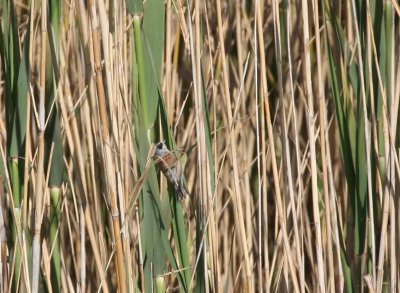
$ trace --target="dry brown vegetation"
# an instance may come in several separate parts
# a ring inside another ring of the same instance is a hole
[[[400,87],[399,16],[400,9],[396,1],[221,1],[146,0],[142,7],[142,1],[49,1],[4,1],[1,7],[0,71],[1,197],[0,229],[1,250],[0,287],[3,292],[98,292],[178,291],[215,292],[375,292],[399,290],[399,137],[398,122]],[[173,189],[155,167],[154,144],[164,140],[184,166],[189,195],[181,202],[176,201]]]

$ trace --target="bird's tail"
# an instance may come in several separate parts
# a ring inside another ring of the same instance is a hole
[[[183,182],[179,184],[175,184],[175,191],[177,198],[179,201],[185,198],[186,194],[188,194],[188,192],[186,188],[185,187],[184,183]]]

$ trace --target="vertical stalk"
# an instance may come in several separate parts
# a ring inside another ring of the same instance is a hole
[[[51,187],[50,191],[51,199],[51,212],[50,217],[51,221],[50,232],[50,241],[52,254],[51,261],[52,261],[51,278],[53,292],[61,292],[61,257],[60,244],[59,229],[58,231],[61,215],[61,197],[60,195],[61,189],[58,185],[57,187]]]
[[[148,115],[147,102],[145,102],[146,97],[146,83],[144,66],[144,61],[143,46],[141,43],[141,24],[139,15],[134,15],[133,18],[135,49],[137,58],[136,59],[138,66],[138,79],[139,85],[138,89],[140,98],[144,101],[141,102],[142,111],[141,112],[143,118],[144,124],[147,127],[149,124],[149,119]]]
[[[44,142],[45,120],[45,99],[46,69],[46,51],[47,29],[47,7],[46,5],[47,1],[42,0],[41,11],[41,46],[40,69],[40,79],[39,113],[38,149],[37,170],[37,176],[35,196],[35,211],[34,234],[32,248],[32,275],[31,279],[32,291],[34,293],[38,292],[39,288],[40,263],[41,261],[41,245],[40,236],[42,221],[43,205],[43,201],[45,190],[43,187],[44,179]]]
[[[328,266],[329,267],[328,274],[328,280],[327,287],[330,288],[330,292],[336,292],[336,286],[334,278],[334,264],[333,259],[332,236],[331,214],[329,194],[327,161],[326,142],[326,116],[325,109],[326,107],[325,98],[322,75],[321,49],[319,20],[318,1],[314,1],[314,19],[317,60],[317,74],[318,78],[317,87],[317,96],[319,104],[319,112],[320,134],[321,156],[324,198],[325,209],[326,229],[326,235]]]
[[[201,69],[201,50],[200,46],[201,42],[200,19],[200,2],[197,0],[194,3],[194,35],[190,15],[188,20],[191,38],[190,39],[190,43],[191,49],[194,90],[195,108],[196,132],[196,136],[198,144],[198,151],[197,162],[199,170],[199,194],[200,194],[199,198],[198,213],[199,213],[198,224],[199,229],[197,229],[198,237],[202,239],[203,242],[198,245],[198,254],[201,258],[200,267],[196,270],[200,273],[204,273],[202,277],[198,276],[198,280],[203,280],[204,284],[199,284],[199,288],[202,285],[205,292],[209,292],[209,285],[207,273],[208,237],[202,237],[207,233],[206,222],[209,210],[209,201],[208,176],[207,155],[205,143],[204,122],[203,118],[204,116],[202,106],[202,92]]]
[[[286,167],[286,173],[290,202],[291,207],[292,205],[292,214],[294,235],[294,239],[296,250],[296,256],[299,267],[299,269],[302,262],[300,247],[300,240],[297,222],[297,215],[292,174],[292,168],[288,137],[288,127],[286,119],[285,109],[284,105],[285,105],[283,89],[282,56],[281,29],[280,31],[281,24],[280,21],[280,10],[278,1],[274,1],[273,4],[274,28],[275,42],[275,47],[278,78],[279,98],[281,102],[280,111],[282,129],[281,136],[282,145],[284,149],[284,164]],[[302,269],[300,269],[300,281],[301,286],[300,289],[303,293],[305,289],[304,278],[304,274]]]
[[[46,63],[46,95],[48,98],[46,109],[48,116],[48,121],[45,134],[45,164],[49,177],[47,186],[50,186],[50,236],[49,234],[51,256],[50,279],[53,292],[61,292],[61,260],[60,231],[59,231],[61,215],[61,187],[63,179],[63,153],[61,132],[59,106],[51,107],[57,103],[56,97],[58,93],[57,89],[62,89],[58,86],[60,81],[59,62],[60,26],[60,1],[52,1],[49,8],[50,16],[48,34],[49,40],[47,48],[48,56],[52,56]]]
[[[18,284],[20,279],[21,265],[21,251],[22,243],[21,241],[22,237],[20,237],[22,232],[21,227],[21,197],[20,186],[19,169],[18,158],[13,158],[11,161],[11,171],[12,189],[14,205],[13,211],[14,215],[14,224],[12,227],[12,231],[14,247],[15,252],[14,253],[15,257],[14,258],[14,265],[15,269],[14,276],[13,287],[14,289],[18,288]]]
[[[257,216],[258,234],[258,281],[259,284],[258,289],[260,293],[263,293],[264,285],[266,288],[266,292],[269,292],[269,263],[267,250],[263,253],[267,255],[265,258],[266,259],[265,264],[266,277],[265,284],[263,282],[263,266],[262,253],[263,249],[262,240],[262,236],[268,233],[263,233],[263,227],[262,223],[263,215],[263,204],[266,200],[266,196],[265,198],[264,195],[262,186],[266,186],[263,183],[264,177],[262,176],[265,171],[261,172],[261,161],[265,158],[264,153],[260,151],[261,144],[260,139],[260,135],[264,145],[265,144],[264,139],[265,139],[264,134],[263,122],[265,119],[264,114],[259,112],[262,111],[263,107],[259,107],[260,103],[262,105],[259,100],[259,92],[258,90],[255,91],[256,107],[256,139],[257,165],[258,183],[258,212]],[[254,58],[255,64],[258,64],[258,48],[257,33],[258,29],[257,20],[254,23]],[[258,72],[257,67],[254,67],[255,73],[255,88],[258,89],[258,82],[259,76]],[[255,7],[257,8],[258,1],[256,0],[255,3]],[[262,118],[260,123],[260,114]],[[260,156],[261,152],[264,155]],[[237,2],[237,7],[239,4]]]
[[[261,83],[262,101],[263,99],[265,111],[269,146],[270,147],[273,178],[275,188],[274,188],[279,222],[282,233],[285,251],[289,266],[290,273],[292,278],[293,286],[295,292],[300,292],[295,269],[291,255],[291,249],[289,241],[283,207],[281,191],[279,181],[279,173],[276,159],[275,142],[272,124],[271,112],[269,106],[267,76],[266,66],[265,47],[263,32],[261,28],[263,27],[262,22],[262,13],[260,7],[255,8],[256,14],[256,20],[259,28],[258,32],[260,59]],[[266,165],[264,165],[264,169],[266,169]],[[262,178],[265,178],[264,173]]]
[[[109,124],[108,120],[106,99],[102,75],[102,71],[99,35],[98,30],[99,29],[98,22],[94,0],[89,1],[92,31],[94,58],[94,65],[96,77],[96,82],[100,119],[102,127],[102,136],[104,156],[103,159],[103,165],[106,177],[105,181],[107,185],[107,193],[110,204],[113,227],[114,238],[116,249],[115,265],[117,269],[118,286],[119,292],[123,293],[126,292],[125,287],[125,274],[124,259],[122,245],[120,222],[120,213],[118,207],[118,201],[116,191],[112,155],[110,144]],[[108,47],[103,49],[108,50]]]
[[[325,284],[324,263],[322,247],[322,241],[319,206],[318,185],[316,158],[315,133],[315,121],[314,106],[311,77],[311,67],[310,44],[309,31],[308,2],[304,0],[302,2],[303,32],[304,64],[304,69],[306,81],[306,90],[308,111],[307,116],[308,133],[309,137],[310,157],[311,172],[312,192],[312,203],[315,231],[315,237],[316,243],[315,247],[317,256],[318,283],[320,292],[325,292],[326,289]]]
[[[263,238],[268,239],[269,230],[268,227],[268,216],[267,193],[267,175],[266,136],[265,122],[266,118],[265,107],[263,107],[265,98],[263,90],[259,92],[259,82],[258,82],[260,73],[255,65],[254,69],[256,78],[256,96],[257,104],[256,102],[257,111],[256,113],[260,112],[261,117],[256,119],[261,137],[261,142],[257,142],[258,147],[257,154],[261,151],[261,162],[259,162],[261,169],[261,174],[258,175],[261,177],[261,185],[259,191],[259,218],[260,232],[259,230],[260,238],[260,243]],[[255,12],[255,16],[256,20],[254,23],[255,64],[259,64],[258,58],[262,58],[264,55],[263,49],[265,44],[258,45],[258,41],[263,42],[263,39],[258,40],[258,35],[262,30],[261,19],[258,21],[258,12]],[[260,255],[263,248],[264,250],[264,257],[263,261],[264,265],[265,284],[266,292],[270,292],[271,282],[270,274],[269,249],[268,241],[264,241],[263,247],[260,246]],[[255,11],[260,9],[259,2],[261,1],[255,1]],[[265,90],[267,91],[266,79],[264,84],[260,84],[265,86]],[[261,60],[261,68],[266,63]],[[261,53],[257,53],[259,48]],[[257,135],[257,139],[259,140],[259,135]],[[263,223],[265,227],[261,227]],[[264,68],[264,74],[265,72],[265,66]],[[259,99],[258,103],[257,97]]]
[[[295,94],[293,78],[293,69],[292,52],[292,46],[291,37],[293,29],[291,14],[292,14],[290,0],[287,4],[286,15],[286,37],[288,56],[289,75],[290,85],[290,100],[291,106],[293,110],[292,112],[293,130],[295,149],[296,157],[296,165],[298,180],[297,198],[299,198],[298,202],[302,201],[303,197],[303,185],[301,177],[301,158],[299,137],[300,133],[298,124],[297,120],[298,118],[297,112],[300,111],[296,108],[295,99]],[[304,291],[305,283],[305,269],[304,252],[303,245],[299,243],[301,251],[299,254],[303,256],[299,261],[298,265],[300,273],[300,290]],[[297,215],[297,219],[302,219],[302,213],[301,208]]]
[[[232,197],[234,205],[234,209],[236,209],[238,217],[234,217],[238,222],[240,228],[239,233],[243,252],[246,277],[247,278],[246,282],[247,292],[254,292],[254,286],[252,276],[253,276],[252,269],[252,265],[250,262],[250,255],[245,232],[241,190],[239,182],[239,174],[237,158],[237,154],[235,138],[235,130],[232,112],[231,98],[229,86],[229,76],[224,43],[224,38],[222,21],[221,1],[217,0],[217,10],[218,30],[218,34],[221,51],[223,78],[223,87],[227,109],[229,129],[232,131],[229,134],[231,157],[231,161],[233,168],[233,172],[234,192],[232,193]]]

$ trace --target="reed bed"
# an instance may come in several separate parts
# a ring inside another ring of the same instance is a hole
[[[0,126],[0,292],[368,292],[400,292],[399,128],[400,69],[399,22],[400,8],[396,1],[306,1],[243,1],[201,0],[51,1],[18,1],[2,0],[0,8],[0,101],[1,105]],[[163,140],[183,167],[189,194],[179,202],[172,187],[156,166],[155,145]]]

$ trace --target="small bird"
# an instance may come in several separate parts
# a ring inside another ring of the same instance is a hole
[[[178,200],[182,200],[188,192],[185,187],[183,169],[180,163],[174,153],[169,150],[168,149],[164,142],[159,142],[156,146],[155,154],[158,159],[156,165],[162,172],[167,179],[174,187],[176,196]]]

